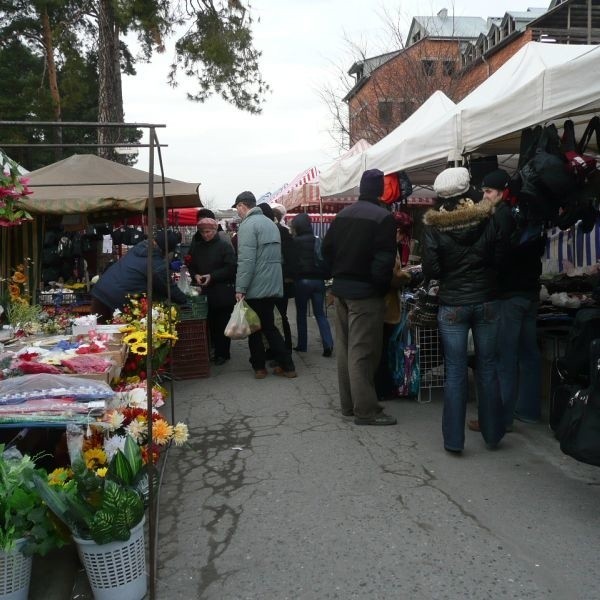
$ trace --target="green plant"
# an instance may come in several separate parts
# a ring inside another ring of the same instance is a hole
[[[41,318],[42,308],[38,305],[12,301],[8,304],[6,312],[6,317],[9,324],[13,327],[16,332],[21,331],[26,334],[32,333],[38,329]]]
[[[25,555],[38,554],[45,554],[50,550],[65,543],[58,530],[47,507],[44,503],[34,484],[34,477],[46,475],[44,471],[35,467],[35,463],[29,456],[13,457],[5,454],[4,444],[0,444],[0,548],[6,552],[11,550],[18,539],[25,538],[25,544],[21,550]]]
[[[127,437],[123,450],[118,449],[110,462],[108,468],[95,469],[87,464],[81,456],[72,462],[72,474],[68,475],[63,482],[51,483],[46,477],[34,476],[35,485],[50,509],[70,530],[77,537],[84,539],[92,539],[100,545],[119,540],[125,541],[129,539],[131,529],[142,520],[144,513],[144,504],[142,494],[147,478],[141,455],[140,447],[131,437]]]

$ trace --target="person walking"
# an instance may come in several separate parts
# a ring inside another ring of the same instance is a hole
[[[218,235],[218,222],[214,218],[204,217],[198,223],[198,232],[193,236],[189,251],[191,258],[189,265],[189,269],[192,279],[202,290],[207,295],[208,311],[208,325],[211,339],[214,350],[214,365],[221,365],[230,359],[230,348],[231,340],[223,333],[230,318],[235,301],[235,285],[236,259],[232,244]]]
[[[324,310],[325,290],[324,280],[329,277],[329,272],[317,265],[315,250],[315,237],[309,214],[301,213],[292,219],[293,240],[298,257],[297,277],[295,283],[296,297],[295,295],[297,332],[297,346],[293,349],[299,352],[306,352],[308,344],[307,335],[307,310],[309,300],[312,305],[314,315],[318,325],[322,343],[324,357],[331,357],[333,349],[333,340],[330,327]]]
[[[267,376],[265,350],[262,339],[262,334],[266,337],[274,359],[278,364],[272,373],[290,378],[297,376],[291,353],[287,349],[283,338],[275,325],[273,312],[276,300],[283,296],[283,280],[281,264],[281,241],[280,234],[274,222],[265,216],[257,205],[253,192],[245,191],[238,195],[233,206],[237,211],[241,221],[238,232],[238,263],[235,288],[237,301],[244,299],[259,317],[262,329],[249,336],[250,361],[257,379],[262,379]]]
[[[334,295],[338,380],[342,416],[354,416],[354,423],[358,425],[393,425],[397,422],[395,418],[382,412],[375,389],[374,377],[380,358],[382,344],[384,309],[384,296],[390,286],[396,253],[396,225],[390,212],[378,205],[384,186],[383,172],[372,168],[361,175],[359,200],[338,213],[326,234],[322,246],[323,257],[331,267],[333,278],[332,291]]]
[[[292,339],[291,330],[287,313],[289,299],[294,298],[295,292],[294,280],[297,268],[297,253],[290,233],[288,229],[280,224],[276,219],[274,211],[268,203],[262,203],[258,205],[265,216],[274,222],[280,234],[282,259],[283,296],[275,301],[275,306],[281,317],[284,340],[287,349],[291,354],[292,346]],[[267,356],[271,355],[270,349],[267,349]]]
[[[152,262],[152,288],[155,301],[164,301],[170,296],[171,300],[178,304],[186,304],[189,300],[174,283],[170,282],[165,256],[173,252],[181,239],[174,231],[166,231],[166,241],[164,230],[158,230],[153,239],[141,241],[132,248],[122,257],[105,271],[91,290],[92,301],[91,306],[92,313],[98,314],[98,323],[105,323],[112,318],[114,310],[123,308],[128,300],[128,296],[146,293],[148,282],[147,270],[148,260]]]
[[[470,197],[470,175],[465,167],[445,169],[434,181],[434,190],[438,196],[439,205],[424,214],[423,272],[426,281],[439,280],[439,300],[438,323],[443,348],[445,369],[444,403],[442,425],[444,448],[450,452],[460,453],[464,448],[466,407],[468,396],[468,331],[473,331],[476,366],[475,372],[478,396],[478,414],[481,432],[487,447],[492,449],[497,447],[505,432],[505,428],[495,362],[499,315],[499,303],[497,299],[497,266],[502,256],[503,245],[501,236],[492,218],[493,206],[488,200],[476,204]]]

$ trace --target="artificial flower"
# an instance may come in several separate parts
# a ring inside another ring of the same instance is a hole
[[[152,430],[152,437],[153,441],[160,445],[166,445],[171,438],[173,434],[173,427],[165,421],[161,419],[153,423]]]
[[[51,485],[58,485],[62,486],[71,478],[73,474],[71,470],[67,468],[55,468],[52,472],[48,474],[48,483]]]
[[[104,478],[108,470],[108,467],[102,467],[97,469],[96,468],[95,474],[96,472],[96,475],[102,478]]]
[[[146,435],[147,435],[147,427],[146,423],[136,419],[127,425],[126,430],[127,434],[131,436],[138,443],[143,443]]]
[[[107,463],[107,458],[106,454],[103,449],[99,448],[91,448],[83,453],[83,458],[87,468],[92,469],[99,465],[103,465]]]
[[[104,439],[104,449],[106,453],[109,461],[115,453],[119,450],[123,451],[125,446],[126,436],[118,435],[114,435]]]
[[[189,431],[187,425],[183,423],[179,422],[173,428],[173,435],[172,439],[176,446],[180,446],[188,440],[189,436]]]
[[[18,270],[13,274],[12,279],[15,283],[20,284],[25,283],[27,279],[24,273]]]
[[[10,283],[8,287],[9,287],[9,294],[12,298],[16,298],[20,297],[21,294],[21,290],[18,284]]]
[[[118,411],[114,410],[109,413],[109,417],[107,423],[108,423],[108,427],[112,432],[122,427],[124,420],[124,415]]]

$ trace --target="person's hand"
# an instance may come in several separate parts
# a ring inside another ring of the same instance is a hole
[[[237,303],[238,302],[245,299],[245,294],[243,293],[236,293],[235,295]]]
[[[210,274],[206,274],[199,277],[201,277],[200,285],[203,286],[208,286],[211,280],[211,276]]]
[[[198,285],[202,285],[202,276],[198,274],[197,273],[194,277],[195,280]]]

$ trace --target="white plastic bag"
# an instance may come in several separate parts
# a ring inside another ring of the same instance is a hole
[[[245,339],[252,333],[260,329],[260,321],[257,314],[252,310],[244,300],[239,300],[235,305],[228,323],[223,334],[231,339]]]
[[[179,279],[177,285],[181,292],[187,295],[189,295],[191,291],[190,276],[187,267],[182,266],[180,270],[180,274]]]

